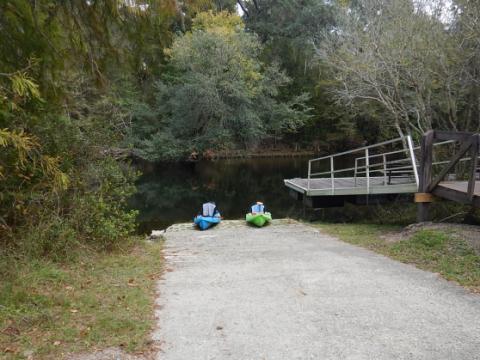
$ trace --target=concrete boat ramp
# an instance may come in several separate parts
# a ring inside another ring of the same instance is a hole
[[[167,230],[165,247],[166,269],[164,277],[159,283],[158,329],[153,337],[162,345],[156,359],[167,360],[234,359],[238,360],[349,359],[480,359],[480,296],[467,293],[464,289],[437,276],[340,241],[314,228],[293,221],[279,220],[268,227],[259,229],[246,226],[243,221],[225,221],[217,228],[203,232],[193,230],[189,224],[177,225]]]

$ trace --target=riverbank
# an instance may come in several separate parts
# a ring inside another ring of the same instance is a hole
[[[310,156],[313,157],[317,152],[310,150],[292,150],[287,149],[281,150],[266,149],[262,150],[249,151],[241,150],[219,152],[208,152],[203,154],[202,158],[208,160],[225,160],[232,159],[255,158],[273,158],[306,157]]]
[[[145,243],[141,238],[135,244],[112,253],[80,253],[75,261],[61,264],[45,260],[26,261],[17,261],[11,265],[16,267],[8,277],[4,277],[0,286],[0,359],[64,359],[70,353],[92,352],[98,349],[113,347],[132,353],[148,353],[153,350],[150,335],[154,322],[154,313],[155,285],[162,272],[163,257],[161,252],[163,243]]]

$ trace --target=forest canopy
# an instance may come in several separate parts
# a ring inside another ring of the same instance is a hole
[[[154,114],[143,119],[139,117],[135,123],[134,142],[135,154],[149,160],[173,159],[187,156],[193,152],[204,152],[208,150],[222,150],[257,145],[259,140],[269,135],[293,131],[302,126],[308,117],[308,110],[304,102],[308,99],[307,94],[293,95],[288,98],[279,99],[280,88],[289,84],[292,80],[274,64],[267,65],[260,61],[259,57],[262,47],[256,35],[245,31],[242,20],[238,15],[222,12],[215,14],[209,12],[198,14],[193,22],[191,31],[175,37],[171,48],[165,49],[168,59],[168,70],[163,78],[156,83],[155,92],[155,101],[152,107]]]

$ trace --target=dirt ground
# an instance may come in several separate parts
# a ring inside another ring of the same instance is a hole
[[[131,355],[126,353],[122,350],[118,348],[109,348],[96,352],[84,354],[80,354],[72,355],[66,358],[68,360],[145,360],[149,359],[148,357]]]

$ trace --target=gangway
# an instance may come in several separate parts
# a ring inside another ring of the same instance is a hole
[[[415,148],[411,136],[405,136],[376,144],[330,155],[309,160],[306,178],[285,179],[284,183],[289,188],[292,195],[297,199],[302,200],[308,205],[315,207],[325,207],[342,205],[344,200],[355,200],[357,196],[368,195],[385,195],[390,194],[413,193],[417,191],[419,182],[418,169],[415,154]]]
[[[309,160],[306,178],[285,179],[284,183],[289,189],[291,194],[295,199],[303,201],[306,205],[316,208],[335,206],[341,206],[346,202],[363,203],[375,200],[392,201],[400,195],[416,194],[415,198],[418,203],[429,203],[434,195],[451,200],[467,203],[467,198],[473,205],[480,204],[480,184],[476,186],[477,167],[479,154],[478,147],[480,142],[478,134],[434,131],[432,130],[423,136],[422,145],[416,147],[410,135],[351,150]],[[458,153],[443,161],[433,161],[433,150],[437,148],[446,153],[442,149],[450,145],[461,147]],[[466,162],[471,162],[470,178],[465,181],[452,172],[455,165]],[[436,168],[442,171],[432,183],[432,174]],[[466,193],[466,197],[459,196],[458,191]],[[470,150],[470,156],[464,156]]]

